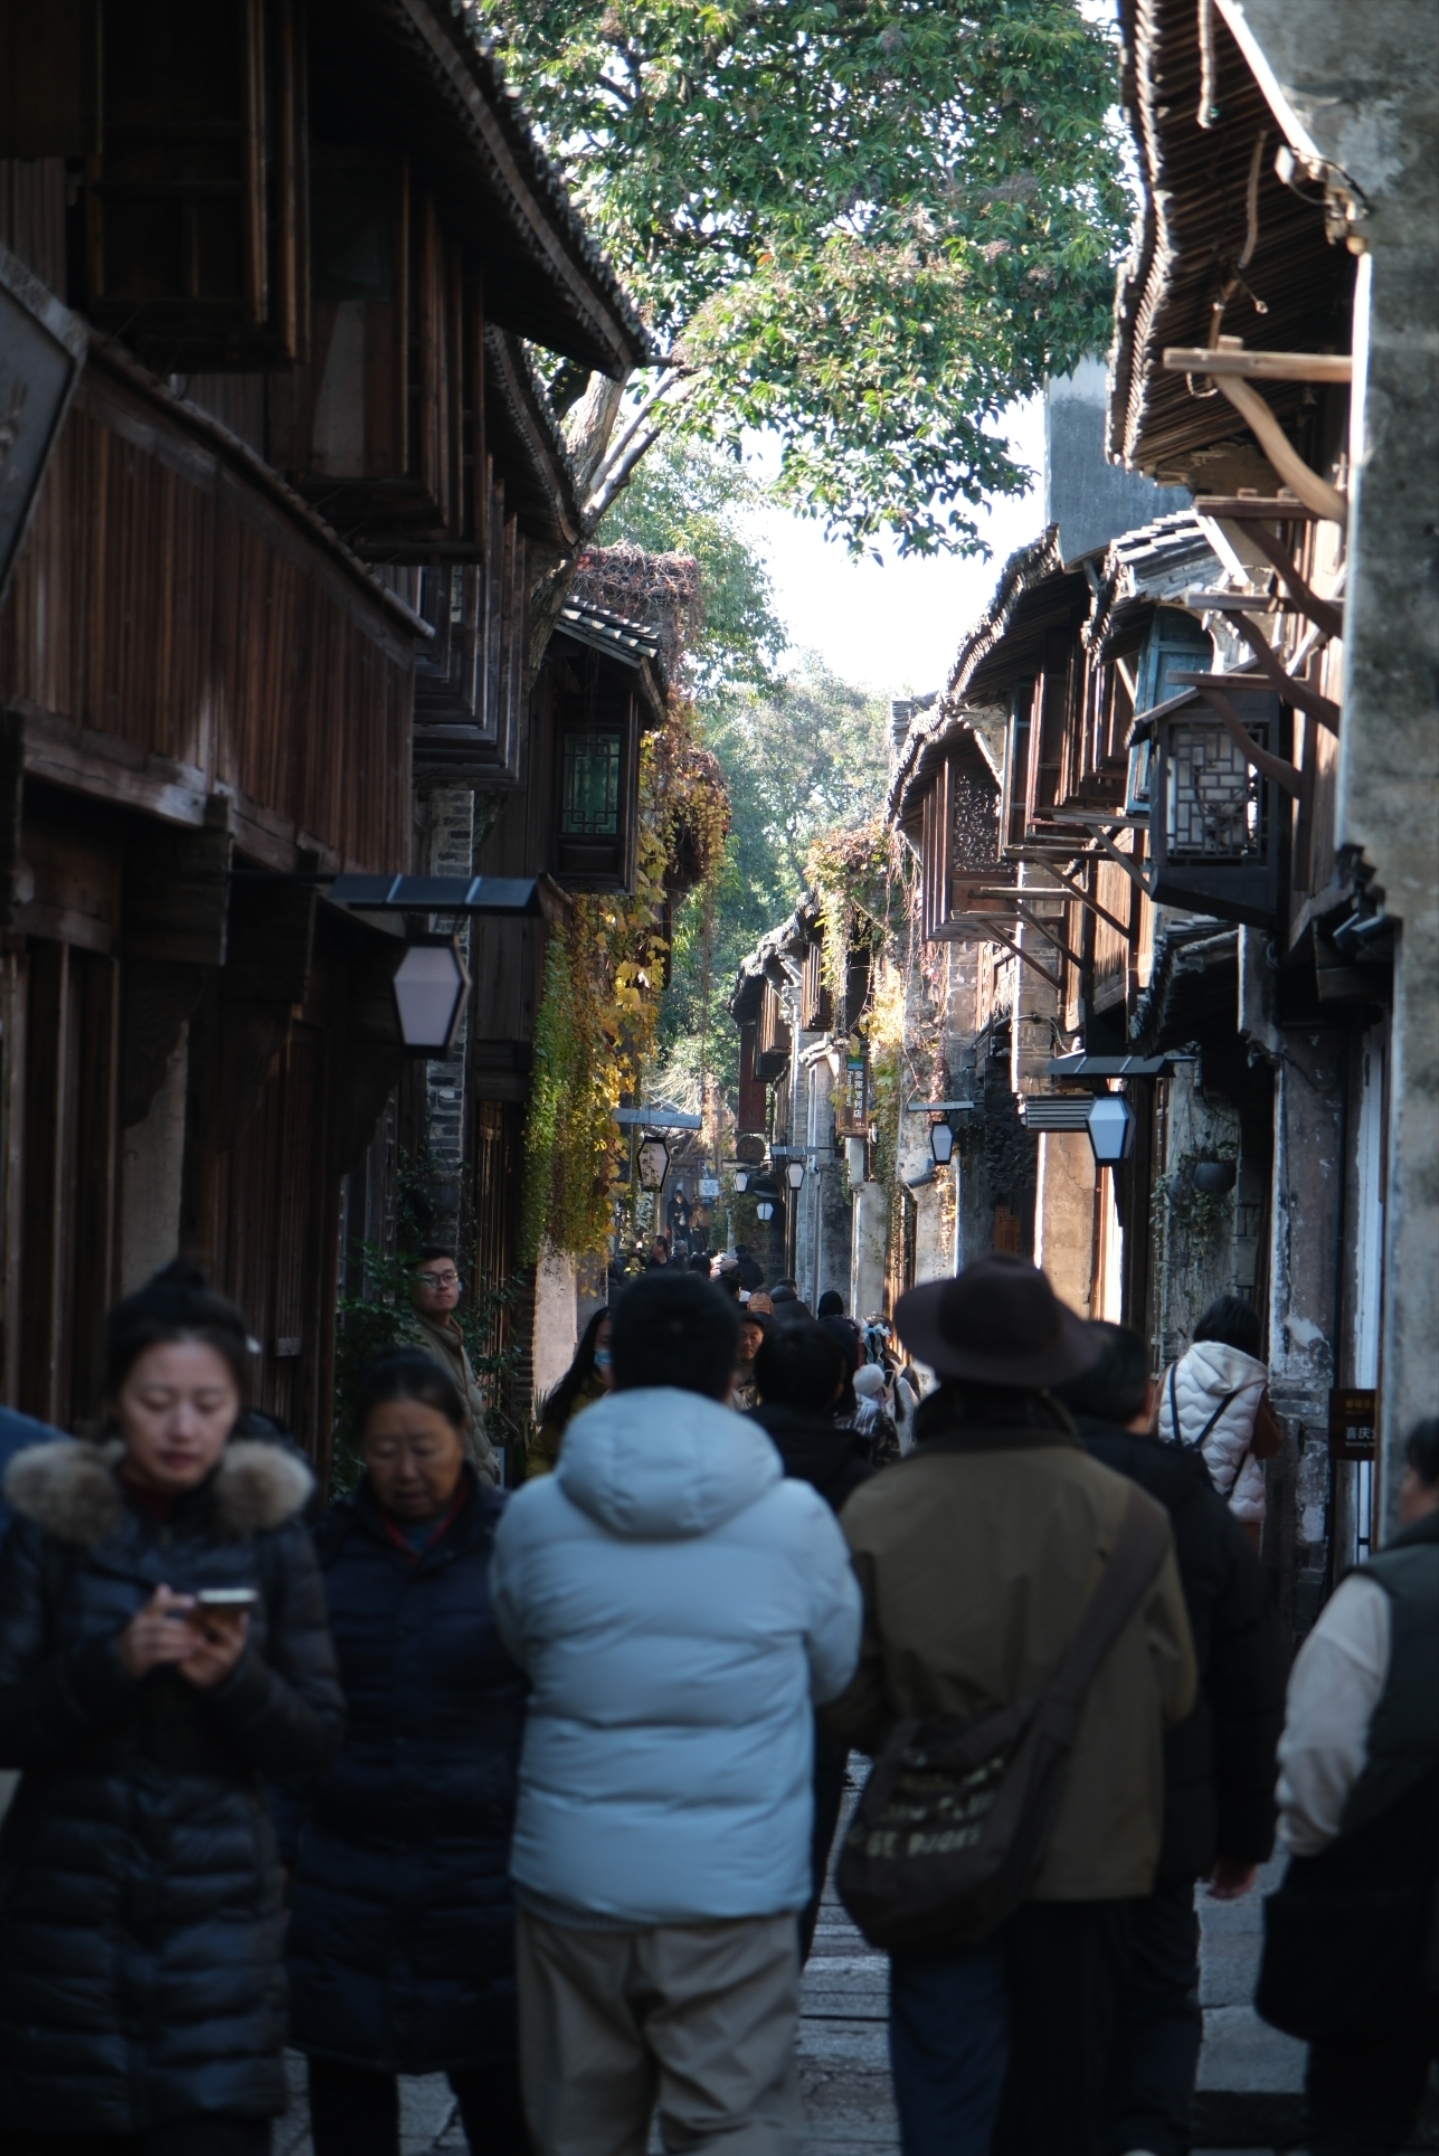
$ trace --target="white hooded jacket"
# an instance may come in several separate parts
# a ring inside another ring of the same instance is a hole
[[[1264,1470],[1252,1451],[1255,1421],[1270,1375],[1264,1362],[1224,1342],[1206,1341],[1195,1344],[1164,1376],[1160,1392],[1159,1434],[1163,1442],[1201,1448],[1215,1488],[1240,1521],[1261,1522],[1266,1515]]]
[[[813,1705],[841,1692],[857,1661],[862,1606],[847,1547],[829,1506],[807,1482],[784,1479],[780,1457],[762,1427],[690,1391],[657,1388],[612,1393],[570,1424],[555,1475],[524,1485],[509,1502],[495,1541],[490,1586],[501,1637],[532,1680],[511,1865],[519,1894],[533,1908],[643,1927],[775,1915],[803,1907],[810,1895]]]

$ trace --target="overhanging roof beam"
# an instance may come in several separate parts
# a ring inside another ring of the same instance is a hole
[[[1009,936],[992,921],[976,922],[981,927],[984,940],[994,940],[1003,945],[1045,980],[1058,993],[1063,995],[1063,979],[1051,971]]]
[[[1195,511],[1201,518],[1242,523],[1246,536],[1252,539],[1274,567],[1296,606],[1329,636],[1337,638],[1343,635],[1343,610],[1336,602],[1320,597],[1301,574],[1279,535],[1269,528],[1269,517],[1280,515],[1291,507],[1287,503],[1261,503],[1270,516],[1235,515],[1236,505],[1252,511],[1254,504],[1245,499],[1240,504],[1225,498],[1199,498]],[[1303,506],[1297,502],[1291,506],[1296,512]]]
[[[1287,671],[1260,629],[1243,613],[1235,615],[1235,625],[1250,648],[1261,670],[1273,685],[1282,700],[1300,709],[1337,735],[1340,723],[1341,707],[1321,692],[1298,680]],[[1190,679],[1186,676],[1170,676],[1176,679]]]
[[[1055,868],[1052,872],[1063,883],[1077,901],[1086,906],[1115,931],[1127,940],[1130,932],[1129,927],[1103,905],[1076,879]]]
[[[1042,919],[1021,906],[1018,910],[1018,917],[1021,922],[1037,932],[1075,966],[1077,970],[1084,971],[1084,961],[1071,947],[1062,935]]]

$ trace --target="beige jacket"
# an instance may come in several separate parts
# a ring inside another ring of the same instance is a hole
[[[830,1729],[866,1750],[877,1751],[892,1723],[907,1717],[995,1712],[1039,1687],[1057,1666],[1116,1539],[1134,1485],[1091,1459],[1065,1424],[958,1432],[929,1440],[856,1490],[841,1517],[865,1599],[865,1627],[857,1675],[821,1718]],[[1036,1900],[1125,1899],[1150,1893],[1159,1853],[1163,1803],[1162,1732],[1188,1714],[1196,1693],[1196,1662],[1172,1547],[1149,1591],[1099,1670],[1087,1695],[1053,1838],[1032,1893]]]
[[[459,1326],[452,1317],[438,1322],[415,1310],[412,1314],[419,1347],[444,1369],[456,1387],[466,1407],[466,1451],[481,1478],[497,1486],[501,1478],[500,1463],[486,1433],[484,1398],[470,1363]]]

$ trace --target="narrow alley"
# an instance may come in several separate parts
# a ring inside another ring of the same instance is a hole
[[[1376,2156],[1439,2150],[1439,9],[1429,0],[0,0],[0,2156]]]

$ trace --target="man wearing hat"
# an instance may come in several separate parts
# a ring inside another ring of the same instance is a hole
[[[940,1384],[915,1414],[915,1451],[855,1492],[841,1518],[865,1599],[865,1631],[856,1677],[822,1717],[833,1733],[873,1753],[901,1719],[992,1714],[1041,1688],[1060,1663],[1118,1537],[1134,1486],[1090,1457],[1048,1387],[1073,1379],[1098,1356],[1099,1342],[1028,1261],[995,1252],[952,1279],[913,1288],[897,1304],[894,1325],[910,1354],[933,1369]],[[1027,1900],[980,1944],[891,1961],[890,2053],[906,2156],[1104,2156],[1104,2070],[1132,1900],[1150,1894],[1158,1859],[1163,1806],[1162,1732],[1190,1711],[1196,1666],[1172,1548],[1089,1686],[1051,1839]]]

